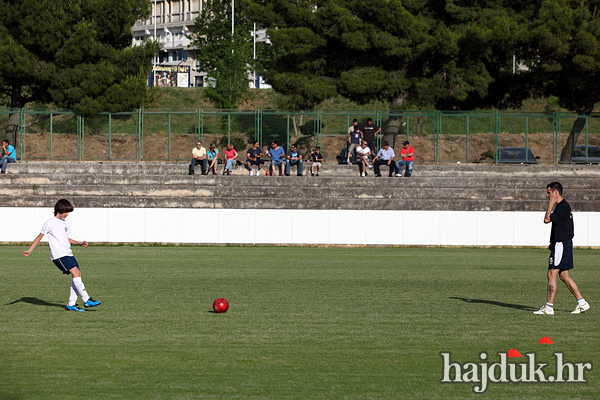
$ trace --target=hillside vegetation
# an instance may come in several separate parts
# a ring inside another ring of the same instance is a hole
[[[145,107],[150,108],[173,109],[189,109],[214,108],[203,94],[203,88],[152,88]],[[240,109],[252,110],[257,109],[288,109],[289,105],[284,97],[271,89],[254,89],[250,100],[241,105]],[[363,104],[351,101],[341,96],[322,101],[316,108],[323,110],[389,110],[389,103],[385,101],[373,101]],[[542,99],[527,99],[519,109],[509,109],[506,111],[539,112],[567,111],[558,106],[557,98],[546,98]],[[487,111],[495,111],[495,109],[487,109]]]

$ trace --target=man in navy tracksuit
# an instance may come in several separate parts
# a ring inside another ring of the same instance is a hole
[[[539,311],[535,311],[534,314],[543,314],[554,315],[553,305],[556,292],[557,280],[558,275],[568,288],[578,301],[578,305],[572,314],[578,314],[588,310],[590,306],[584,299],[581,294],[576,283],[569,275],[569,270],[573,268],[572,239],[574,235],[574,231],[573,218],[570,205],[562,196],[563,188],[559,182],[553,182],[547,185],[547,196],[549,203],[544,219],[544,223],[552,223],[549,248],[551,252],[549,259],[547,298],[547,303]]]

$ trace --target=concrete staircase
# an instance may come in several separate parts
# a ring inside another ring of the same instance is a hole
[[[4,207],[52,207],[59,198],[68,198],[77,207],[109,207],[271,209],[370,209],[374,210],[529,211],[544,211],[546,206],[545,185],[557,179],[565,188],[565,196],[575,211],[600,211],[600,165],[509,165],[475,164],[416,165],[411,178],[387,178],[387,170],[382,168],[383,178],[375,178],[372,170],[367,178],[359,178],[357,166],[325,164],[321,177],[310,177],[310,163],[305,164],[305,176],[297,177],[293,168],[291,177],[250,177],[245,169],[239,168],[232,176],[212,175],[188,175],[188,164],[181,162],[82,162],[31,161],[8,165],[7,174],[0,175],[0,204]]]

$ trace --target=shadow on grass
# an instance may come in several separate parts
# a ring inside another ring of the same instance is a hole
[[[46,306],[51,307],[59,307],[64,309],[66,308],[64,304],[55,303],[51,303],[37,298],[29,297],[21,297],[23,298],[19,299],[7,304],[7,305],[11,305],[22,302],[25,303],[36,305]]]
[[[493,305],[501,307],[510,308],[527,311],[534,311],[539,310],[536,308],[515,304],[506,303],[488,300],[474,299],[470,299],[458,297],[449,297],[450,299],[454,299],[463,301],[468,303],[487,304]]]

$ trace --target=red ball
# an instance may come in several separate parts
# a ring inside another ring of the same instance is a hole
[[[224,313],[228,311],[229,305],[227,300],[223,298],[219,298],[215,300],[213,304],[213,308],[216,313]]]

